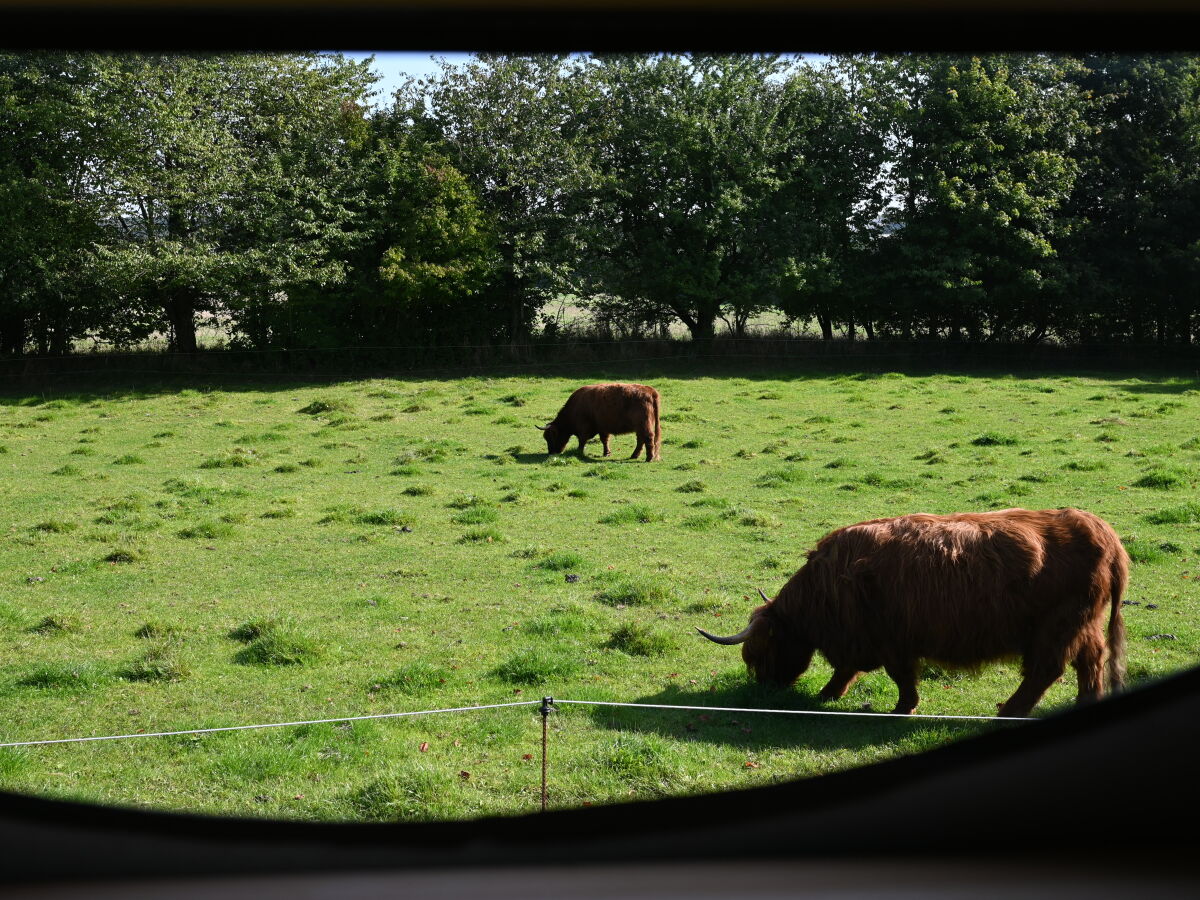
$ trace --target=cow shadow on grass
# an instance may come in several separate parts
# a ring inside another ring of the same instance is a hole
[[[557,458],[570,460],[587,466],[609,464],[644,463],[644,458],[631,459],[627,455],[621,456],[614,450],[613,455],[606,457],[589,453],[581,457],[577,452],[573,451],[557,454],[548,454],[544,452],[523,452],[511,454],[508,458],[520,464],[533,465],[544,465],[548,460]]]
[[[887,715],[894,698],[876,699],[870,710],[856,709],[846,703],[826,704],[816,700],[816,688],[771,689],[752,684],[711,688],[706,691],[687,690],[673,685],[628,702],[686,707],[706,707],[676,710],[622,706],[588,706],[594,725],[616,731],[650,733],[680,741],[710,743],[752,751],[804,748],[817,751],[899,749],[914,752],[953,740],[958,740],[1009,726],[997,722],[921,719]],[[878,715],[829,715],[836,712],[872,712]]]
[[[1152,381],[1131,383],[1125,382],[1110,382],[1109,387],[1131,394],[1146,395],[1177,395],[1200,389],[1200,379],[1181,379],[1177,380]]]

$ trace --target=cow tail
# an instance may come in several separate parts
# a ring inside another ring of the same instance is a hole
[[[656,391],[653,396],[654,429],[653,442],[652,459],[661,459],[661,433],[659,403],[659,395]]]
[[[1107,660],[1109,691],[1114,692],[1124,687],[1126,669],[1125,661],[1126,645],[1126,632],[1122,614],[1122,597],[1126,587],[1128,575],[1128,565],[1124,552],[1113,562],[1111,569],[1110,598],[1110,618],[1108,628],[1108,648],[1109,652]]]

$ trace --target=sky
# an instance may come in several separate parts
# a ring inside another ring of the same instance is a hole
[[[407,76],[420,77],[438,72],[440,68],[434,57],[443,58],[453,65],[460,65],[469,60],[473,54],[466,52],[444,52],[432,51],[410,52],[352,52],[342,51],[345,57],[356,60],[363,60],[373,55],[375,60],[372,68],[383,77],[375,86],[379,94],[374,98],[376,106],[383,106],[388,104],[394,91],[399,88]],[[816,54],[803,54],[804,59],[815,62],[827,58]]]
[[[375,59],[372,69],[383,77],[374,87],[380,92],[375,98],[376,106],[387,105],[395,90],[399,88],[407,76],[420,77],[437,72],[441,69],[433,57],[443,57],[453,65],[459,65],[469,60],[472,54],[464,52],[439,52],[433,51],[411,52],[342,52],[348,59],[363,60],[373,55]]]

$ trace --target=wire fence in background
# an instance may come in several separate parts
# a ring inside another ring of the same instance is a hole
[[[349,380],[377,377],[451,377],[592,366],[670,364],[750,363],[851,367],[857,370],[961,368],[965,370],[1003,369],[1016,372],[1042,369],[1087,371],[1150,370],[1200,378],[1200,348],[1191,346],[1135,345],[1025,345],[879,338],[868,340],[833,340],[793,336],[720,337],[706,342],[660,338],[597,339],[564,339],[496,344],[408,345],[270,350],[218,349],[190,353],[126,352],[0,358],[0,386],[63,384],[100,378],[146,381],[154,379]]]
[[[920,714],[899,714],[868,711],[800,710],[667,704],[561,699],[548,696],[536,700],[446,708],[283,722],[111,735],[0,742],[0,748],[18,748],[146,738],[182,736],[373,720],[392,719],[538,705],[541,719],[541,773],[540,810],[546,812],[549,792],[549,737],[548,716],[560,705],[611,707],[680,711],[727,712],[745,714],[841,717],[846,718],[881,718],[899,721],[909,719],[948,721],[988,721],[1006,723],[1038,721],[1031,717],[1014,717]]]

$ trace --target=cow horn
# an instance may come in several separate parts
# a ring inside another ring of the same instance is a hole
[[[696,629],[702,636],[715,643],[726,645],[732,645],[744,642],[748,637],[753,627],[753,622],[737,634],[727,637],[715,636],[704,630],[697,627]]]
[[[758,592],[763,600],[768,603],[772,602],[770,598],[758,587]]]

